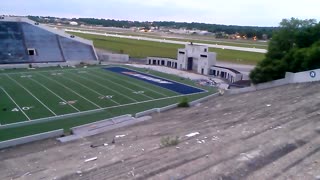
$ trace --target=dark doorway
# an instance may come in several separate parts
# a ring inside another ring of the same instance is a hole
[[[221,72],[221,77],[224,78],[225,78],[225,72]]]
[[[35,49],[28,49],[28,55],[33,56],[35,55]]]
[[[202,68],[201,70],[201,74],[204,74],[204,69]]]
[[[193,64],[193,58],[191,57],[188,58],[188,63],[187,70],[192,70]]]

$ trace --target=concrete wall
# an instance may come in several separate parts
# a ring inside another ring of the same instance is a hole
[[[320,69],[316,69],[314,70],[306,71],[297,73],[293,73],[289,72],[286,73],[285,78],[268,82],[250,86],[251,87],[236,89],[231,89],[226,92],[226,94],[237,94],[249,92],[266,89],[280,86],[293,83],[302,83],[309,82],[320,81]]]
[[[287,72],[286,74],[286,78],[291,79],[289,80],[293,83],[310,82],[316,81],[320,81],[320,69],[315,69],[317,70],[303,71],[305,72],[293,73]]]
[[[135,118],[138,118],[144,116],[149,115],[153,113],[158,112],[158,113],[167,111],[178,107],[178,104],[174,104],[164,107],[160,108],[156,108],[141,112],[135,114]],[[194,101],[190,102],[189,103],[190,106],[193,106],[197,104],[205,101],[211,98],[219,96],[219,93],[215,93],[215,94],[210,95]]]
[[[58,137],[64,134],[64,130],[62,129],[58,129],[60,130],[57,130],[49,132],[38,134],[24,137],[0,142],[0,149],[6,148],[14,146],[28,143],[41,140],[57,137]]]
[[[129,55],[127,54],[120,54],[104,53],[98,53],[99,60],[103,61],[116,62],[120,62],[124,63],[129,62]]]

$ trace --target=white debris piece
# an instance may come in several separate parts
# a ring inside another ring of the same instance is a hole
[[[187,137],[191,137],[201,134],[198,132],[195,132],[185,135]]]
[[[108,146],[108,144],[106,143],[104,143],[104,146]]]
[[[125,135],[116,135],[115,138],[121,138],[127,136]]]
[[[80,174],[82,173],[82,171],[78,171],[75,173]]]
[[[92,158],[87,159],[83,162],[88,162],[97,160],[97,157],[94,157]]]
[[[265,106],[270,107],[271,107],[271,104],[268,104]]]
[[[274,130],[278,129],[282,129],[284,127],[280,126],[278,126],[274,128]]]
[[[219,140],[219,137],[215,136],[213,136],[212,141],[215,141]]]

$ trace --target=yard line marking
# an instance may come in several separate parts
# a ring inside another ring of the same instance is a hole
[[[1,87],[0,89],[2,89],[2,90],[10,99],[17,107],[20,111],[21,112],[23,113],[25,117],[29,120],[31,120],[28,116],[20,107],[15,101],[4,88]]]
[[[89,102],[95,106],[101,109],[103,107],[101,107],[95,103],[89,100],[83,96],[76,92],[70,88],[55,80],[45,76],[40,73],[36,73],[43,77],[51,81],[53,81],[60,85],[61,86],[62,86],[75,94]]]
[[[53,114],[56,116],[58,115],[55,113],[47,106],[34,95],[26,88],[14,79],[8,75],[6,75],[7,77],[13,81],[18,85],[24,89],[26,91],[40,103],[48,110]]]
[[[99,79],[104,80],[105,80],[112,83],[122,87],[130,91],[134,92],[136,91],[132,89],[127,87],[115,82],[111,81],[107,79],[104,79],[96,75],[90,73],[89,75],[91,75]],[[150,99],[155,99],[149,96],[144,94],[139,94],[142,95]]]
[[[168,96],[164,94],[151,89],[146,87],[141,86],[138,84],[133,83],[128,80],[118,78],[118,77],[110,75],[106,72],[107,73],[103,73],[99,71],[92,71],[92,73],[96,73],[95,72],[100,74],[103,75],[114,78],[115,79],[121,80],[127,83],[138,87],[144,89],[146,89],[155,93],[161,95],[165,97],[169,97]]]
[[[102,94],[84,85],[83,84],[73,80],[69,78],[63,77],[61,77],[67,79],[77,84],[78,84],[83,87],[99,95],[100,96],[106,96]],[[118,105],[119,105],[121,104],[117,102],[111,99],[110,98],[111,101]]]
[[[110,67],[121,67],[126,69],[135,71],[141,73],[147,73],[140,70],[134,69],[135,68],[131,66],[129,67],[125,67],[114,65],[110,66],[112,65],[106,66],[107,65],[103,65],[99,67],[88,67],[87,70],[98,69],[102,69]],[[202,90],[204,91],[202,92],[208,92],[208,90],[204,89],[201,88],[193,85],[185,84],[185,83],[170,79],[171,78],[167,78],[152,74],[149,74],[155,77],[161,78],[167,80],[181,84]],[[61,72],[70,71],[78,71],[82,68],[72,68],[74,69],[52,70],[41,71],[27,72],[30,73],[49,72],[56,72],[63,71]],[[0,73],[0,75],[13,74],[20,74],[18,73]],[[162,72],[160,71],[152,70],[156,72]],[[176,93],[175,91],[169,90],[171,91]],[[176,75],[176,76],[180,77],[177,75]],[[167,88],[166,90],[168,90]]]
[[[29,79],[38,84],[53,94],[61,100],[65,102],[67,102],[67,101],[58,95],[56,93],[49,89],[45,86],[34,79],[30,78]],[[81,111],[72,105],[73,104],[68,103],[67,104],[77,111],[79,112]]]
[[[138,101],[130,97],[125,95],[110,88],[106,86],[100,84],[87,78],[80,76],[76,74],[75,75],[80,77],[78,78],[86,79],[86,80],[96,84],[100,86],[110,90],[111,91],[112,91],[117,94],[121,96],[123,96],[135,102],[139,102]]]

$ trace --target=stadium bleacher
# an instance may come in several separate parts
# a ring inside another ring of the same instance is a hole
[[[0,63],[16,63],[20,62],[21,63],[29,61],[29,58],[26,51],[26,48],[23,41],[23,34],[21,30],[21,27],[19,23],[11,22],[0,22],[0,50],[1,48],[0,55]]]
[[[77,61],[86,61],[97,60],[93,45],[89,43],[84,43],[79,41],[67,34],[61,35],[61,32],[57,33],[53,30],[53,31],[43,28],[36,24],[28,22],[29,20],[24,22],[20,20],[14,21],[0,21],[0,64],[32,63],[45,63],[54,62]]]

